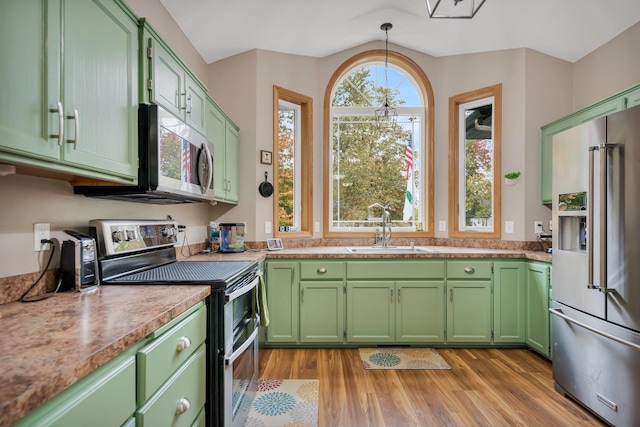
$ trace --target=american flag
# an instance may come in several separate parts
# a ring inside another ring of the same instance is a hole
[[[410,133],[408,140],[405,154],[406,176],[407,181],[410,177],[410,173],[413,163],[412,137]]]
[[[183,140],[182,147],[183,156],[182,157],[183,163],[182,167],[183,177],[183,182],[190,183],[191,173],[191,163],[190,152],[191,150],[189,141]]]

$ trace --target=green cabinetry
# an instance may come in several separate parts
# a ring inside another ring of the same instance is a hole
[[[0,2],[0,91],[3,101],[0,107],[0,161],[30,166],[75,175],[124,183],[136,182],[137,176],[138,32],[135,16],[118,0],[52,0],[48,1],[26,0],[20,2],[6,1]]]
[[[266,332],[266,343],[297,343],[299,339],[299,263],[295,261],[267,261],[266,266],[267,305],[270,315],[270,322]]]
[[[205,123],[207,91],[205,87],[193,74],[188,68],[171,50],[161,38],[149,25],[143,17],[140,21],[140,38],[142,61],[143,68],[141,86],[143,90],[141,99],[145,102],[154,103],[160,105],[195,129],[204,134],[205,130]]]
[[[231,203],[237,203],[239,200],[239,129],[224,113],[210,97],[207,97],[205,117],[206,129],[206,136],[214,145],[214,196],[216,200]]]
[[[492,307],[491,292],[492,288],[491,261],[465,261],[447,261],[447,342],[454,343],[480,343],[491,344],[492,335]]]
[[[526,297],[527,310],[526,329],[526,342],[527,346],[547,357],[550,357],[550,322],[549,307],[550,285],[550,265],[543,263],[527,263],[525,271]]]
[[[345,327],[345,310],[344,297],[346,290],[344,282],[344,262],[340,261],[300,261],[300,343],[342,343],[344,339]]]
[[[498,261],[494,262],[494,293],[493,297],[494,313],[493,323],[494,331],[494,343],[521,343],[525,342],[525,322],[526,318],[525,313],[526,309],[525,300],[525,261],[515,260],[513,261]]]
[[[542,169],[541,178],[541,202],[544,204],[552,203],[552,152],[553,136],[558,133],[599,117],[605,116],[636,105],[640,105],[640,85],[637,85],[569,115],[546,125],[541,128],[542,143],[541,164]]]

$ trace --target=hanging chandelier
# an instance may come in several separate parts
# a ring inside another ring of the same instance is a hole
[[[430,18],[470,19],[473,18],[482,5],[484,4],[485,0],[426,0]]]
[[[386,41],[385,39],[385,102],[383,106],[375,110],[376,118],[379,132],[380,131],[388,129],[394,131],[397,120],[397,112],[395,108],[389,106],[388,68],[388,32],[392,27],[392,23],[383,23],[380,28],[385,32]]]

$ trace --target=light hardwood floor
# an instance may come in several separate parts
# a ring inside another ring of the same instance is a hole
[[[350,427],[375,426],[593,426],[604,425],[598,419],[575,403],[556,392],[553,387],[551,363],[533,352],[523,349],[437,349],[452,368],[451,370],[366,370],[362,368],[357,349],[260,349],[259,370],[261,379],[320,379],[319,414],[319,426],[346,426]]]

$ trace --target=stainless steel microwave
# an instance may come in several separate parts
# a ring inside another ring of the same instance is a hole
[[[213,169],[214,165],[213,157],[214,151],[213,143],[204,136],[181,120],[159,106],[147,104],[140,104],[138,113],[139,119],[139,155],[138,184],[129,186],[116,185],[110,186],[74,186],[74,194],[82,194],[86,196],[158,204],[188,203],[213,201],[214,197]]]

